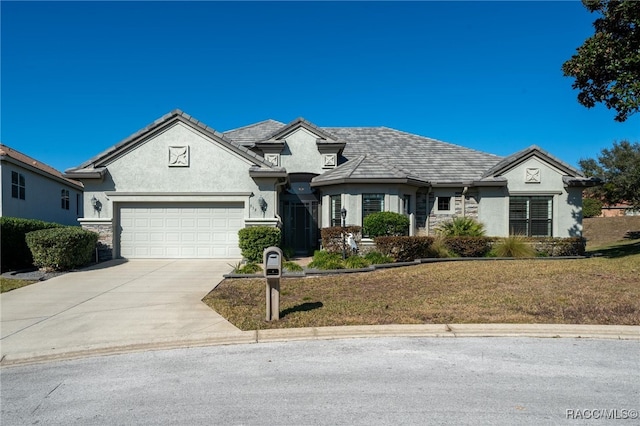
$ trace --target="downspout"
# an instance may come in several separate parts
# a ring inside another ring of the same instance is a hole
[[[425,207],[426,215],[426,219],[425,223],[426,231],[426,235],[429,236],[430,234],[430,224],[429,217],[430,219],[429,202],[431,190],[431,186],[429,186],[427,191],[426,198],[426,209]]]
[[[468,186],[463,187],[461,203],[462,211],[462,216],[465,217],[466,215],[466,195],[468,191]]]
[[[287,180],[286,178],[283,182],[277,183],[274,186],[274,216],[278,219],[279,223],[279,225],[283,225],[283,223],[282,219],[278,213],[279,205],[279,193],[278,188],[287,184]]]

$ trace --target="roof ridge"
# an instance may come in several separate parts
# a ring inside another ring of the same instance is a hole
[[[379,128],[387,129],[396,132],[426,140],[433,142],[444,144],[454,147],[483,154],[492,156],[498,158],[505,158],[501,156],[477,149],[471,148],[461,145],[450,142],[444,141],[426,136],[421,135],[401,130],[386,126],[380,126]]]
[[[272,122],[283,126],[286,124],[277,120],[271,119],[270,118],[265,120],[239,127],[224,131],[223,133],[229,133],[254,127],[261,125],[265,123]]]

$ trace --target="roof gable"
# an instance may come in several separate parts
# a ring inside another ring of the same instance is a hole
[[[252,164],[261,168],[271,169],[271,165],[265,161],[262,157],[256,154],[245,147],[234,143],[219,132],[180,110],[176,109],[158,119],[149,125],[138,131],[117,144],[106,150],[75,168],[67,170],[66,174],[70,176],[82,176],[84,171],[92,172],[103,168],[113,160],[120,157],[155,135],[179,122],[182,123],[222,145],[237,155],[250,161]],[[86,174],[86,177],[93,177]]]
[[[335,136],[315,125],[303,118],[299,117],[286,125],[277,130],[264,139],[266,141],[277,141],[284,138],[299,128],[303,128],[313,134],[316,135],[318,143],[335,143],[339,142]]]
[[[516,167],[531,158],[535,157],[545,162],[558,169],[570,177],[584,177],[580,172],[566,163],[558,159],[536,145],[532,145],[532,146],[508,156],[488,170],[483,174],[483,178],[499,176]]]

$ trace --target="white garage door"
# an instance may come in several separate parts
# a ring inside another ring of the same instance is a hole
[[[238,230],[242,228],[244,223],[244,209],[242,204],[230,203],[146,203],[142,204],[123,204],[120,208],[120,256],[127,258],[237,258],[241,257],[238,241]]]

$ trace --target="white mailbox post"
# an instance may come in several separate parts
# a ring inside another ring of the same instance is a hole
[[[263,261],[266,280],[266,321],[279,320],[279,305],[280,279],[282,275],[282,264],[283,254],[280,248],[271,246],[265,249],[263,253]]]

